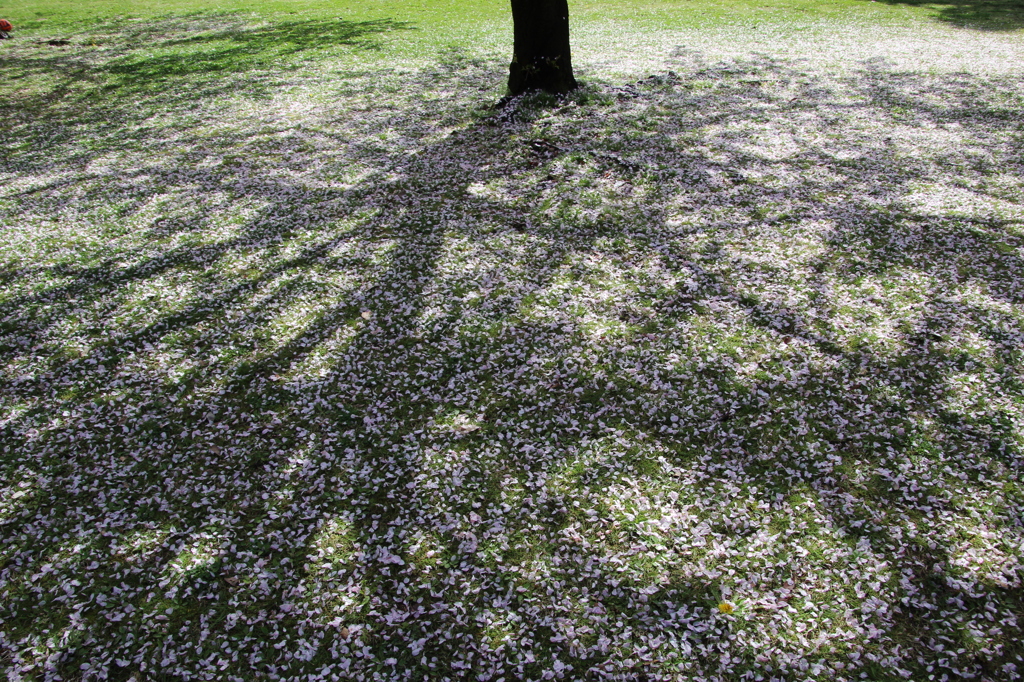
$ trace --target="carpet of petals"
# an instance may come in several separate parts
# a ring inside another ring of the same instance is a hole
[[[757,680],[1018,679],[1024,672],[1024,76],[1024,49],[1009,39],[948,29],[894,30],[872,42],[819,26],[843,51],[755,38],[746,33],[636,36],[632,46],[601,27],[580,31],[578,70],[585,87],[565,100],[533,96],[494,110],[507,66],[500,51],[451,49],[429,59],[376,53],[359,31],[401,34],[402,26],[348,27],[335,45],[274,42],[273,26],[222,15],[185,30],[168,21],[100,26],[57,47],[37,40],[3,45],[11,89],[0,95],[6,147],[0,159],[0,663],[10,680]]]

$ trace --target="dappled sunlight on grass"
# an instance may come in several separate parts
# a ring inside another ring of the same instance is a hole
[[[736,677],[749,673],[793,679],[893,679],[937,673],[1013,680],[1021,650],[1024,279],[1019,115],[1024,111],[1024,81],[1019,73],[930,73],[850,60],[843,69],[767,56],[724,59],[682,50],[647,77],[625,81],[596,69],[584,89],[561,101],[535,95],[493,110],[506,65],[457,50],[413,62],[383,60],[348,37],[296,23],[272,46],[266,25],[230,15],[172,39],[161,21],[83,32],[74,73],[47,75],[53,59],[41,45],[18,45],[10,68],[35,85],[2,105],[18,143],[0,162],[0,649],[25,676],[251,678],[472,676],[478,679]],[[123,68],[148,62],[170,86],[140,83]],[[103,32],[113,54],[84,52]],[[341,26],[375,41],[382,26]]]

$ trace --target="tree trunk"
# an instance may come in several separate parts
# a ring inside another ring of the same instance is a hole
[[[571,64],[567,0],[511,0],[514,29],[514,50],[510,69],[508,86],[511,95],[517,95],[530,90],[539,89],[558,94],[565,93],[577,87]]]

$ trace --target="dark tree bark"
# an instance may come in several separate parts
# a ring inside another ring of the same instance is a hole
[[[514,50],[510,69],[508,86],[511,95],[517,95],[530,90],[539,89],[558,94],[567,92],[577,87],[571,64],[569,32],[568,5],[567,0],[511,0],[514,29]]]

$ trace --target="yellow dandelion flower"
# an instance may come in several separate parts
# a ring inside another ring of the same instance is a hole
[[[735,612],[736,607],[733,603],[726,601],[722,601],[718,606],[719,611],[724,614],[731,614]]]

